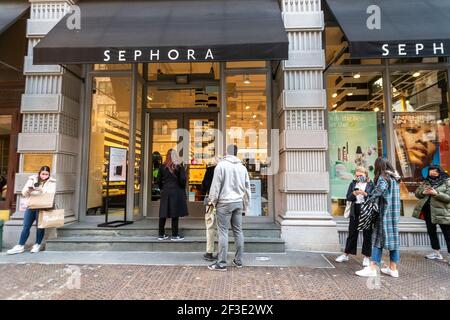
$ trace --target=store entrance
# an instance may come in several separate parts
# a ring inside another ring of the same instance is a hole
[[[144,201],[144,214],[148,217],[159,217],[159,203],[161,191],[156,184],[158,169],[165,160],[168,149],[175,149],[183,160],[187,172],[188,180],[186,188],[189,213],[189,217],[204,217],[203,195],[201,185],[207,167],[213,163],[217,147],[217,112],[193,112],[180,109],[167,112],[157,112],[151,110],[146,113],[148,148],[146,164],[148,172],[146,205]]]

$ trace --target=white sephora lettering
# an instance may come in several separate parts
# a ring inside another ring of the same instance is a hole
[[[429,54],[434,55],[446,55],[446,48],[444,42],[436,42],[426,46],[424,43],[408,44],[401,43],[397,44],[383,44],[381,47],[382,52],[382,56],[386,57],[389,56],[418,56],[424,53],[424,50],[428,50]]]
[[[212,49],[207,49],[206,53],[199,53],[192,49],[181,50],[173,49],[170,50],[166,53],[161,52],[161,50],[155,49],[151,49],[146,52],[139,50],[118,50],[117,52],[113,52],[110,50],[105,50],[103,53],[103,62],[112,62],[116,61],[123,62],[135,62],[144,60],[151,61],[158,61],[162,60],[173,61],[184,60],[182,61],[211,60],[215,59]]]

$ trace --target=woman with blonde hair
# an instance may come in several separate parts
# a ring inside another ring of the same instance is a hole
[[[42,166],[37,175],[30,176],[22,190],[22,195],[25,199],[29,199],[31,197],[38,196],[44,193],[56,194],[56,180],[50,177],[50,168],[47,166]],[[11,249],[7,251],[7,254],[17,254],[25,252],[25,245],[28,239],[32,225],[36,220],[36,226],[37,226],[39,217],[39,210],[27,208],[24,214],[24,218],[23,227],[18,244]],[[30,252],[33,253],[37,253],[41,251],[43,238],[44,240],[45,230],[37,227],[36,231],[36,241]]]
[[[172,219],[172,235],[171,240],[176,241],[185,239],[180,235],[178,230],[179,218],[188,215],[186,190],[187,176],[186,171],[181,162],[176,151],[174,149],[170,149],[167,153],[165,162],[160,166],[157,177],[157,182],[161,192],[161,196],[159,214],[160,218],[159,223],[159,240],[166,240],[169,238],[165,233],[165,225],[167,217]]]
[[[345,248],[344,253],[335,260],[337,262],[345,262],[349,260],[349,255],[356,255],[357,251],[357,245],[359,233],[358,227],[360,212],[361,214],[361,206],[370,195],[374,188],[375,187],[373,183],[369,178],[368,171],[365,167],[360,166],[356,168],[355,173],[356,178],[350,183],[347,193],[347,201],[350,206],[349,224],[348,235]],[[362,254],[364,255],[363,264],[364,267],[369,266],[372,247],[372,229],[363,230],[363,237]]]

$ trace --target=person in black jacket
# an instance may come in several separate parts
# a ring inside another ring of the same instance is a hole
[[[170,149],[167,154],[166,160],[159,169],[157,177],[157,183],[161,191],[161,196],[159,214],[160,218],[159,223],[159,240],[166,240],[169,238],[165,233],[165,225],[167,217],[172,219],[172,235],[171,240],[175,241],[184,239],[184,237],[178,233],[179,218],[188,215],[186,190],[187,176],[185,168],[181,164],[175,150]]]
[[[364,167],[357,167],[355,174],[357,178],[350,183],[347,194],[347,201],[351,202],[350,213],[350,218],[348,236],[344,253],[335,260],[337,262],[344,262],[349,260],[348,256],[349,254],[356,255],[357,251],[357,244],[359,233],[358,227],[361,205],[368,197],[374,189],[375,187],[374,183],[369,178],[367,169]],[[364,255],[363,264],[364,267],[369,266],[372,248],[372,229],[363,230],[363,239],[362,254]]]
[[[214,244],[216,237],[216,219],[214,210],[208,206],[209,201],[208,196],[210,190],[214,175],[214,171],[218,162],[220,161],[220,157],[215,157],[213,164],[206,169],[206,172],[202,182],[201,189],[202,194],[204,197],[204,203],[206,207],[205,217],[206,235],[206,252],[203,257],[206,261],[213,261],[217,260],[217,255],[214,255]]]

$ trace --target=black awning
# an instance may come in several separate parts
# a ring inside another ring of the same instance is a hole
[[[30,5],[27,0],[14,1],[14,0],[10,1],[4,1],[0,2],[0,35],[5,31],[21,17],[28,9]]]
[[[277,0],[228,0],[124,1],[103,1],[82,1],[80,5],[81,13],[81,30],[70,30],[67,26],[66,19],[73,23],[73,18],[70,14],[60,21],[34,49],[34,64],[122,63],[165,61],[169,62],[257,60],[288,60],[288,40]]]
[[[326,0],[329,7],[346,36],[350,46],[350,54],[352,58],[403,58],[437,56],[450,56],[450,0]]]

